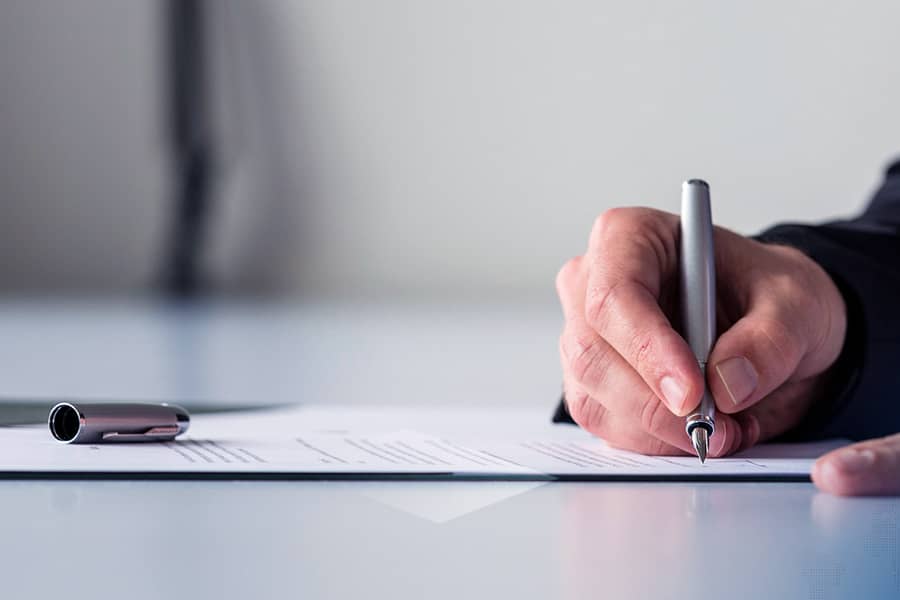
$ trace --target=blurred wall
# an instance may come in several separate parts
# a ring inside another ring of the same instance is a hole
[[[166,183],[159,127],[157,3],[137,0],[1,0],[0,5],[0,237],[0,290],[101,290],[143,289],[154,276],[165,208],[162,201]]]
[[[209,255],[210,268],[222,289],[290,291],[308,295],[553,298],[552,277],[563,260],[583,250],[593,217],[610,206],[639,203],[677,211],[680,180],[700,176],[712,182],[716,221],[748,234],[776,220],[816,220],[857,211],[876,184],[884,164],[900,151],[900,71],[899,4],[885,0],[851,3],[793,2],[545,2],[534,0],[220,1],[213,20],[222,194]],[[159,6],[153,2],[82,0],[74,2],[4,2],[0,7],[0,73],[5,91],[0,106],[0,199],[0,288],[5,289],[147,289],[157,268],[168,208],[164,135],[161,131]]]

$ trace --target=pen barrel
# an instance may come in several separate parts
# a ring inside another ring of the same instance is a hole
[[[188,412],[183,408],[174,404],[110,403],[83,403],[61,402],[52,408],[49,415],[48,425],[54,438],[63,443],[133,442],[170,440],[189,429],[190,419]]]
[[[716,289],[713,232],[709,187],[702,180],[691,180],[683,183],[682,192],[680,231],[680,297],[682,301],[682,333],[699,363],[703,369],[715,339],[715,293]]]

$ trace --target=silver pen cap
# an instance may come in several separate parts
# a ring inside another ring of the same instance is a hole
[[[174,404],[112,403],[83,403],[61,402],[54,406],[49,413],[48,424],[51,433],[55,439],[63,443],[145,442],[152,441],[168,441],[185,432],[189,428],[190,420],[189,413],[183,408]]]

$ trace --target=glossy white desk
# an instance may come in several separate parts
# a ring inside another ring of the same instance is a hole
[[[94,482],[0,481],[0,563],[2,598],[217,598],[473,598],[900,598],[900,499],[840,499],[818,494],[810,484],[573,484],[366,482]],[[558,386],[556,347],[558,317],[554,307],[457,309],[226,307],[180,310],[145,304],[34,304],[8,302],[0,306],[0,363],[4,396],[147,398],[235,404],[322,401],[349,403],[438,403],[546,406],[549,414]],[[457,506],[484,506],[451,518],[436,508],[449,500]]]

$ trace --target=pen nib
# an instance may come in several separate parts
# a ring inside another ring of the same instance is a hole
[[[705,427],[697,426],[692,429],[691,434],[691,440],[694,448],[700,460],[701,464],[705,463],[708,450],[708,431]]]

